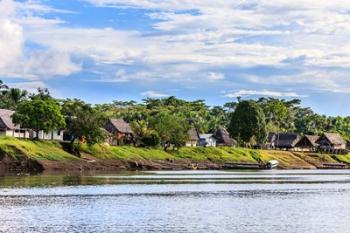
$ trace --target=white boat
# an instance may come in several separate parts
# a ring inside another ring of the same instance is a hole
[[[272,169],[277,168],[277,167],[279,164],[280,163],[276,160],[271,160],[267,162],[266,166],[268,169]]]

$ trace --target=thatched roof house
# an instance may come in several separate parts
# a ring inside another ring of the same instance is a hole
[[[110,119],[108,123],[111,127],[107,128],[106,129],[111,133],[115,134],[117,132],[127,134],[133,134],[133,132],[131,126],[122,119]]]
[[[191,147],[196,147],[198,144],[200,139],[199,134],[195,127],[193,125],[188,132],[188,136],[189,138],[186,142],[186,146]]]
[[[268,134],[266,143],[266,147],[269,148],[274,148],[275,146],[276,137],[276,133],[271,132],[269,133]]]
[[[231,147],[237,145],[237,142],[233,139],[230,136],[226,129],[222,127],[220,127],[215,131],[214,135],[217,141],[216,140],[216,145],[219,146],[226,146]]]
[[[276,148],[288,149],[295,148],[296,144],[298,143],[300,139],[300,135],[296,133],[276,133],[275,136],[274,143]]]
[[[303,150],[307,150],[311,151],[316,150],[316,149],[318,146],[317,141],[319,138],[319,136],[315,135],[304,135],[295,146],[296,147]]]
[[[325,149],[346,149],[346,143],[342,137],[337,133],[325,133],[315,142],[318,143],[320,146],[320,148]]]
[[[122,119],[109,119],[105,126],[105,129],[114,136],[117,141],[116,143],[112,143],[115,144],[119,144],[117,145],[125,144],[129,144],[133,142],[133,132],[131,126]]]
[[[0,130],[10,130],[19,129],[20,127],[15,125],[12,120],[12,116],[15,112],[11,110],[4,109],[0,109]]]
[[[29,129],[24,129],[19,126],[21,125],[15,125],[12,120],[12,115],[16,112],[11,110],[5,109],[0,109],[0,136],[7,136],[21,138],[33,138],[38,137],[39,139],[46,140],[56,140],[63,141],[63,131],[61,130],[54,130],[48,133],[45,133],[45,132],[41,130],[37,136],[33,130]]]

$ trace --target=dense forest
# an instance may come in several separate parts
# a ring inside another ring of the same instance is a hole
[[[105,132],[101,129],[108,118],[121,118],[130,123],[136,135],[137,145],[154,146],[161,144],[170,143],[174,145],[181,146],[188,137],[187,132],[193,124],[202,133],[214,132],[218,127],[225,127],[236,140],[242,144],[264,143],[268,132],[297,132],[301,134],[313,134],[318,135],[324,132],[338,132],[346,139],[350,139],[350,117],[331,117],[315,113],[312,109],[301,107],[301,100],[297,99],[288,100],[273,98],[260,98],[256,100],[243,100],[239,98],[234,102],[227,103],[222,106],[208,106],[204,100],[187,101],[173,97],[159,99],[149,98],[142,100],[142,102],[117,100],[110,103],[93,105],[77,99],[54,99],[46,89],[39,89],[37,93],[28,93],[27,91],[15,88],[10,88],[0,81],[0,108],[10,109],[16,111],[13,117],[14,122],[28,128],[47,131],[59,128],[65,128],[77,139],[84,136],[88,143],[92,144],[103,141]]]

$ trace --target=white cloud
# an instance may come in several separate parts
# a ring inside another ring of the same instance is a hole
[[[307,97],[304,95],[300,95],[295,92],[285,92],[266,90],[243,90],[245,89],[226,94],[225,97],[232,98],[240,97],[259,96],[279,97],[296,97],[294,98]]]
[[[151,33],[132,30],[119,30],[115,28],[93,28],[73,26],[57,17],[47,17],[47,13],[72,13],[68,11],[55,9],[39,1],[26,1],[16,2],[9,0],[2,0],[0,8],[0,75],[26,78],[36,80],[58,75],[67,76],[83,70],[82,62],[87,58],[93,62],[93,68],[101,72],[101,82],[126,82],[139,81],[158,82],[165,81],[193,87],[195,82],[199,86],[208,83],[215,85],[219,83],[233,83],[231,76],[226,69],[235,68],[248,68],[258,66],[272,66],[281,70],[285,68],[299,70],[292,75],[283,75],[275,76],[258,72],[254,75],[241,74],[249,84],[260,84],[269,83],[276,86],[286,83],[303,88],[313,88],[324,91],[345,90],[350,89],[350,79],[342,72],[330,72],[331,69],[341,70],[350,67],[350,43],[348,39],[350,35],[350,2],[338,0],[331,1],[321,0],[315,2],[300,0],[253,0],[249,1],[223,0],[144,0],[140,1],[130,0],[85,0],[99,7],[136,8],[151,10],[144,13],[153,19],[151,26],[158,33]],[[37,45],[41,48],[36,49],[24,47],[25,42]],[[261,94],[277,96],[284,93],[264,91]],[[289,61],[300,57],[305,58],[296,65]],[[113,67],[123,65],[121,69],[104,69],[108,66]],[[296,93],[286,92],[291,96]]]
[[[11,84],[10,87],[14,88],[18,88],[26,90],[31,93],[36,93],[38,88],[47,88],[46,84],[44,82],[40,81],[30,81],[26,82],[19,82]]]
[[[9,0],[0,1],[0,13],[1,11],[0,18],[0,69],[7,66],[15,61],[19,57],[21,56],[22,52],[22,46],[24,42],[22,27],[13,21],[12,16],[15,11],[15,6],[13,2]]]
[[[146,97],[153,98],[159,98],[170,97],[168,96],[170,95],[166,94],[160,92],[149,90],[151,91],[146,91],[141,93],[141,95]]]
[[[218,81],[223,80],[225,79],[225,75],[223,73],[209,72],[207,77],[208,81],[213,82],[214,82]]]

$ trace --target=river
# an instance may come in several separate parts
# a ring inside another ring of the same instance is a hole
[[[0,176],[0,232],[8,233],[29,232],[131,232],[197,232],[248,232],[252,233],[277,232],[338,232],[350,232],[350,170],[283,171],[185,171],[135,172],[111,174],[49,174],[26,176]]]

